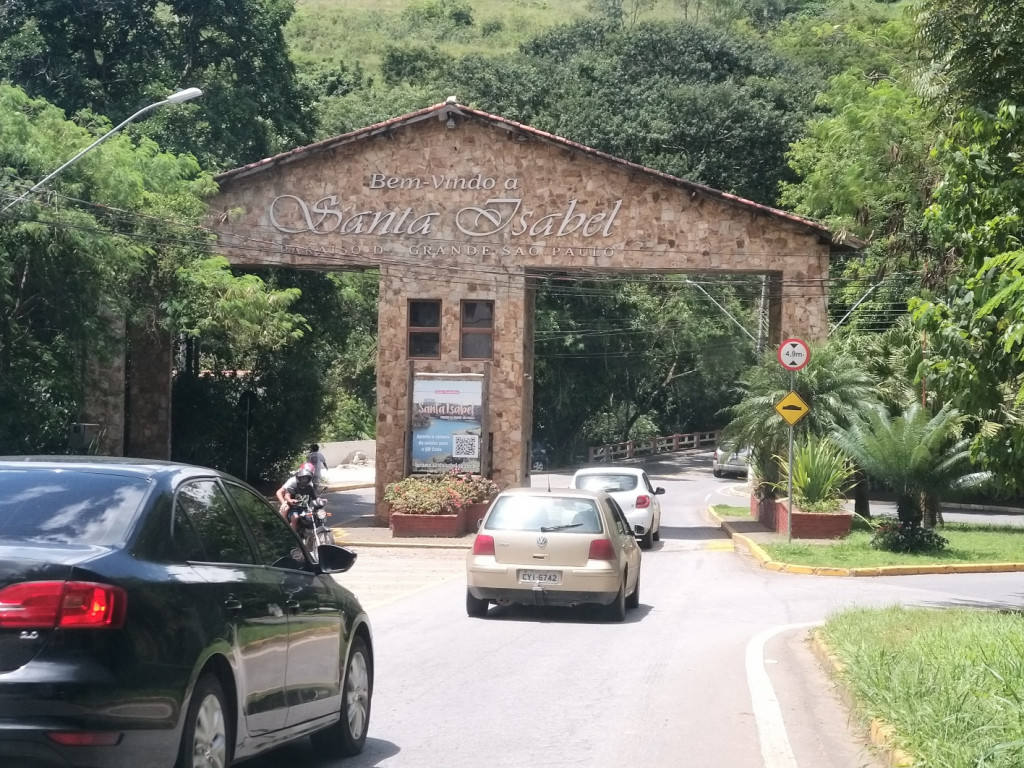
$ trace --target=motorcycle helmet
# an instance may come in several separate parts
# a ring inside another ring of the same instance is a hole
[[[296,479],[311,479],[314,474],[314,468],[312,464],[308,462],[304,462],[299,468],[296,473]]]

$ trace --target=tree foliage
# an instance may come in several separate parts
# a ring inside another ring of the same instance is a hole
[[[71,114],[87,108],[118,121],[184,87],[200,87],[206,96],[199,102],[157,114],[133,130],[144,132],[172,151],[193,153],[206,167],[229,167],[265,157],[309,140],[313,133],[309,97],[300,89],[282,31],[294,9],[294,0],[133,0],[99,0],[83,3],[72,0],[7,0],[0,15],[0,78],[7,78],[33,95],[58,105]]]
[[[537,299],[535,429],[538,439],[552,446],[556,454],[567,459],[583,454],[588,445],[626,440],[636,437],[704,429],[732,396],[729,385],[750,360],[752,343],[730,331],[724,318],[708,323],[709,312],[717,312],[704,295],[683,281],[666,277],[662,279],[548,280],[540,282]],[[725,286],[715,290],[716,299],[740,316],[751,310],[741,288]]]
[[[813,348],[810,360],[797,376],[779,366],[774,350],[766,354],[760,363],[743,374],[738,385],[740,401],[726,410],[730,420],[723,432],[724,439],[741,446],[749,446],[749,462],[756,481],[755,494],[759,499],[770,498],[779,484],[781,475],[776,457],[786,454],[790,427],[774,408],[791,391],[795,391],[809,407],[808,414],[792,428],[801,436],[826,436],[839,425],[847,425],[859,409],[876,402],[875,382],[841,341],[831,341]]]
[[[1006,492],[1017,493],[1024,487],[1019,479],[1024,438],[1024,312],[1024,252],[1020,206],[1022,191],[1021,134],[1024,118],[1013,104],[1005,104],[996,115],[975,111],[964,112],[939,150],[946,172],[928,216],[934,239],[945,244],[963,263],[964,277],[932,301],[922,297],[911,304],[917,321],[929,335],[928,382],[940,397],[975,417],[979,424],[973,446],[975,460],[983,467],[993,470]]]
[[[686,23],[640,23],[626,30],[604,21],[588,20],[556,28],[524,45],[517,62],[476,56],[454,63],[442,78],[443,90],[457,93],[463,102],[521,121],[628,160],[769,204],[774,203],[780,180],[791,178],[784,159],[789,143],[798,137],[811,105],[813,88],[804,71],[772,53],[768,46],[753,39]]]
[[[934,414],[915,402],[901,415],[894,417],[882,405],[865,409],[845,426],[837,426],[832,435],[837,444],[863,469],[874,479],[884,484],[896,494],[897,517],[903,529],[919,528],[925,522],[926,505],[936,509],[941,498],[956,489],[976,485],[988,478],[986,473],[973,471],[969,456],[969,439],[961,434],[962,415],[947,405]]]
[[[1021,42],[1024,38],[1024,6],[1015,0],[929,0],[916,6],[916,20],[919,37],[929,64],[925,72],[925,81],[938,102],[942,104],[953,114],[964,108],[975,108],[994,113],[1004,100],[1017,105],[1024,104],[1024,59],[1021,55]]]
[[[67,425],[81,414],[86,361],[102,362],[108,354],[122,348],[124,328],[159,321],[171,334],[223,325],[253,349],[265,345],[273,348],[294,332],[296,319],[287,313],[294,295],[269,292],[258,278],[233,278],[223,261],[207,261],[207,238],[197,225],[206,211],[202,200],[216,188],[209,173],[202,172],[192,156],[163,153],[150,139],[136,143],[118,134],[68,168],[34,196],[13,202],[35,180],[110,129],[110,123],[87,112],[80,117],[88,129],[66,119],[61,110],[10,85],[0,85],[0,202],[13,205],[0,216],[0,414],[0,452],[63,451],[67,445]]]

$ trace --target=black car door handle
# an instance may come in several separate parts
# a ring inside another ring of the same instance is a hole
[[[292,613],[298,613],[301,607],[300,603],[296,600],[292,599],[288,599],[285,603],[288,610]]]
[[[226,599],[223,604],[226,610],[230,612],[237,612],[242,610],[242,603],[237,598],[231,597]]]

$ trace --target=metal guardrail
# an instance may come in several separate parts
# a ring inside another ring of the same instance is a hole
[[[590,447],[588,451],[588,462],[593,463],[611,462],[658,454],[698,448],[714,447],[719,441],[721,430],[715,430],[641,439]]]

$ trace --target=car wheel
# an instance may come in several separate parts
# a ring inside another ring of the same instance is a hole
[[[471,592],[467,588],[466,597],[466,609],[468,617],[477,618],[484,618],[489,608],[489,601],[485,599],[479,599],[473,596]]]
[[[716,478],[720,478],[723,476],[723,472],[719,469],[715,468],[717,469],[713,469],[713,476]]]
[[[177,764],[177,768],[227,768],[230,761],[230,751],[228,720],[225,716],[225,699],[222,687],[213,675],[205,674],[198,680],[188,707]]]
[[[638,608],[640,597],[640,576],[638,572],[637,579],[634,590],[629,596],[625,598],[625,609],[633,609]]]
[[[611,621],[620,622],[624,620],[626,613],[625,590],[624,580],[620,584],[616,597],[610,605],[606,606],[606,616]]]
[[[366,741],[371,708],[373,680],[372,666],[366,644],[361,637],[355,636],[347,658],[340,717],[337,722],[325,729],[311,735],[311,740],[315,749],[326,757],[332,758],[356,756],[362,752]]]
[[[641,538],[640,543],[641,550],[650,550],[653,546],[654,536],[653,529],[648,529]]]
[[[532,470],[538,472],[545,471],[546,467],[545,463],[540,461],[534,461],[532,465]]]
[[[659,526],[655,531],[653,535],[653,540],[655,541],[659,541],[661,540],[660,531],[660,524]]]

